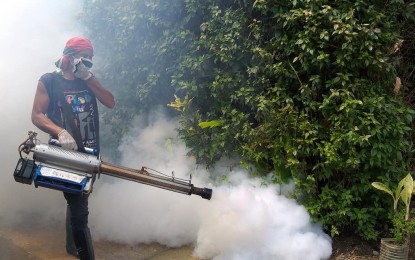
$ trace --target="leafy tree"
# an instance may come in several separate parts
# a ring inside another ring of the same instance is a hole
[[[186,51],[186,43],[192,41],[193,35],[186,32],[186,26],[192,26],[192,21],[184,17],[184,1],[159,1],[125,0],[114,1],[110,0],[95,0],[93,1],[84,1],[84,9],[81,17],[101,59],[99,75],[116,96],[117,104],[115,110],[104,114],[104,147],[114,150],[122,137],[128,129],[134,117],[139,114],[145,115],[161,105],[165,107],[172,100],[174,89],[171,84],[171,75],[175,70],[180,58]],[[168,110],[172,115],[174,110]]]
[[[396,179],[401,177],[409,167],[403,157],[409,153],[409,144],[406,138],[411,129],[413,111],[403,104],[392,92],[396,74],[394,64],[390,57],[390,49],[398,40],[399,16],[404,5],[396,2],[387,3],[388,13],[384,13],[385,3],[369,3],[365,1],[280,1],[278,5],[273,1],[239,2],[225,5],[211,1],[205,19],[201,24],[201,36],[193,44],[193,50],[181,64],[181,72],[175,82],[189,96],[189,101],[182,111],[182,135],[196,156],[209,165],[231,150],[242,156],[246,164],[253,164],[258,171],[272,172],[275,182],[293,178],[298,189],[297,198],[301,200],[315,218],[323,222],[333,235],[346,228],[354,230],[365,238],[375,239],[377,235],[376,225],[380,212],[384,212],[381,199],[370,189],[370,181],[377,178]],[[221,122],[212,126],[209,122]]]
[[[293,179],[297,187],[296,197],[307,207],[315,220],[321,221],[333,236],[345,229],[353,230],[366,239],[375,239],[385,210],[383,198],[370,187],[372,181],[394,182],[404,176],[411,163],[411,125],[414,112],[410,109],[412,102],[406,95],[411,92],[413,61],[407,58],[407,53],[415,53],[408,43],[413,39],[413,3],[401,0],[390,1],[298,0],[294,1],[248,0],[219,1],[167,0],[96,0],[85,1],[84,20],[97,48],[106,52],[102,73],[104,78],[117,94],[118,107],[114,116],[107,116],[106,120],[117,127],[113,133],[120,137],[128,124],[136,114],[150,111],[157,106],[167,104],[179,111],[181,125],[179,132],[198,162],[210,166],[223,156],[242,158],[242,164],[252,166],[256,174],[272,174],[275,183]],[[398,95],[393,92],[396,75],[403,77],[404,87]],[[407,39],[399,52],[390,52],[400,36]]]

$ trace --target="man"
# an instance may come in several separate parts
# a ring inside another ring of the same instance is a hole
[[[66,149],[76,150],[84,152],[85,147],[90,148],[99,153],[99,127],[97,105],[97,99],[106,107],[111,108],[115,106],[114,96],[103,87],[96,77],[89,71],[92,66],[93,48],[90,40],[84,37],[75,37],[68,40],[65,46],[62,57],[55,63],[58,68],[57,72],[43,74],[38,83],[31,116],[33,124],[50,135],[52,139],[57,139],[62,147]],[[77,195],[63,192],[68,205],[66,218],[67,226],[66,248],[68,253],[77,256],[81,259],[94,259],[94,251],[88,225],[88,195]]]

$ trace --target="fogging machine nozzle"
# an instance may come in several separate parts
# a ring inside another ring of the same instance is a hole
[[[192,193],[200,196],[205,199],[210,200],[212,196],[212,189],[206,188],[202,188],[194,187],[193,185],[192,192]]]

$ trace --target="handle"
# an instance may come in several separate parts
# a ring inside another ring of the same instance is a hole
[[[97,150],[92,148],[84,147],[84,148],[86,152],[87,153],[93,155],[97,155]],[[59,144],[59,140],[55,139],[49,139],[49,144],[61,147],[60,142]]]

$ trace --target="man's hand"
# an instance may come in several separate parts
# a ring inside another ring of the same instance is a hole
[[[75,77],[84,80],[88,80],[92,75],[93,74],[89,71],[93,64],[91,60],[84,58],[80,58],[76,64],[74,64],[75,68],[74,75]]]
[[[58,135],[58,139],[61,146],[63,148],[71,150],[77,150],[78,148],[76,142],[72,136],[64,129]]]

